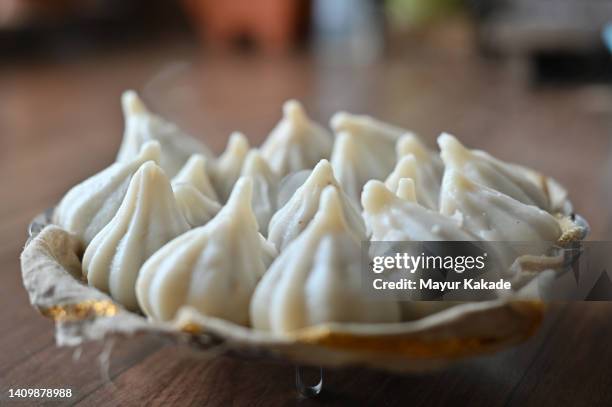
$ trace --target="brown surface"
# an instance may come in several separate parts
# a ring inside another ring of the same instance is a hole
[[[610,118],[601,112],[611,108],[610,95],[591,89],[527,89],[513,71],[474,57],[465,51],[414,53],[379,63],[350,68],[339,64],[318,64],[304,57],[261,60],[253,57],[197,57],[191,49],[158,44],[147,49],[101,55],[76,62],[32,63],[0,67],[0,266],[0,406],[7,402],[7,389],[25,387],[71,387],[75,395],[69,400],[46,400],[46,405],[151,404],[269,405],[318,404],[295,399],[293,368],[285,364],[205,357],[154,339],[136,338],[115,342],[107,375],[102,375],[97,355],[112,348],[97,343],[84,347],[79,355],[72,349],[57,349],[53,343],[52,324],[30,308],[21,284],[18,257],[26,237],[26,226],[32,217],[57,201],[67,188],[111,162],[120,141],[122,125],[118,101],[121,90],[131,87],[142,91],[155,108],[180,121],[188,129],[203,136],[217,152],[222,148],[226,134],[235,129],[244,131],[253,141],[260,141],[279,117],[280,103],[291,96],[303,100],[313,116],[326,122],[333,111],[339,109],[367,112],[419,132],[431,141],[439,131],[451,130],[469,144],[538,169],[559,179],[569,187],[576,208],[592,223],[594,239],[609,236],[607,206],[602,187],[611,183],[601,175],[609,153]],[[328,373],[323,404],[420,405],[444,405],[454,403],[474,405],[612,405],[612,303],[591,303],[561,308],[552,313],[537,337],[520,347],[460,364],[450,370],[425,375],[395,376],[355,369]],[[197,68],[185,71],[176,66],[156,76],[170,61],[198,60]],[[156,93],[164,94],[164,101],[152,97]]]

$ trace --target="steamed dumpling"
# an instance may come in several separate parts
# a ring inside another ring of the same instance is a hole
[[[245,159],[250,147],[247,139],[241,132],[235,132],[230,135],[225,151],[215,160],[210,165],[210,174],[211,180],[216,191],[222,202],[227,200],[235,183],[240,176]]]
[[[330,123],[336,135],[331,161],[335,173],[339,181],[350,197],[359,203],[362,188],[368,180],[373,179],[384,180],[392,170],[395,164],[395,146],[398,139],[407,131],[379,121],[368,116],[353,115],[340,111],[333,116]]]
[[[283,117],[264,142],[261,147],[262,156],[269,162],[270,166],[280,177],[296,171],[313,168],[322,158],[328,158],[331,152],[332,144],[332,137],[326,129],[308,118],[302,105],[293,99],[283,104]]]
[[[160,156],[160,147],[158,142],[151,141],[144,144],[139,153],[129,161],[115,163],[97,174],[75,186],[66,194],[54,212],[53,219],[54,223],[79,237],[85,245],[89,244],[94,237],[114,216],[122,202],[133,174],[147,161],[159,162]]]
[[[546,191],[545,180],[541,179],[539,183],[534,176],[534,172],[518,165],[503,162],[482,151],[470,150],[460,143],[454,136],[447,134],[442,134],[438,139],[442,159],[447,169],[459,172],[478,183],[498,191],[528,205],[534,205],[545,210],[550,210],[550,203]]]
[[[270,222],[268,233],[268,240],[274,244],[280,252],[305,229],[317,211],[321,194],[326,186],[331,185],[342,191],[334,175],[331,165],[327,160],[321,160],[313,170],[302,186],[298,188],[289,201],[275,213]],[[358,211],[352,201],[342,192],[341,201],[349,228],[359,240],[366,240],[365,226]]]
[[[498,191],[472,181],[458,172],[448,168],[445,173],[441,192],[440,207],[441,213],[458,219],[464,227],[479,236],[482,240],[493,241],[507,241],[514,242],[535,241],[556,242],[563,233],[558,221],[547,212],[535,206],[522,203],[513,198]]]
[[[207,162],[206,158],[200,154],[193,154],[177,175],[172,180],[172,185],[184,184],[188,184],[194,187],[205,196],[213,200],[218,202],[219,200],[208,175]]]
[[[185,134],[174,124],[150,112],[134,91],[125,91],[122,96],[122,105],[125,118],[125,127],[123,139],[117,158],[117,162],[129,162],[135,157],[143,144],[148,141],[153,140],[158,141],[161,146],[161,153],[160,166],[169,177],[176,175],[191,155],[196,153],[211,156],[207,147],[199,141]]]
[[[336,177],[348,196],[354,200],[354,202],[359,203],[362,187],[372,176],[372,174],[377,172],[377,159],[364,152],[364,148],[360,145],[356,137],[347,132],[343,132],[336,135],[330,161]],[[369,168],[373,165],[374,169]]]
[[[414,135],[410,134],[406,134],[399,139],[396,146],[396,151],[398,158],[398,162],[393,172],[390,174],[385,183],[391,190],[396,191],[399,179],[404,178],[413,178],[415,185],[415,190],[418,202],[424,206],[434,210],[438,209],[439,192],[444,166],[438,154],[430,150]]]
[[[319,209],[303,233],[288,245],[283,253],[275,260],[255,291],[250,308],[252,325],[257,329],[282,334],[313,325],[335,322],[357,323],[399,322],[400,318],[400,309],[398,303],[393,301],[371,301],[364,297],[361,288],[361,263],[360,242],[347,224],[340,191],[332,186],[327,186],[321,194]]]
[[[381,181],[372,180],[365,185],[362,197],[363,213],[368,229],[372,232],[371,241],[386,242],[382,245],[372,246],[370,255],[381,255],[380,251],[389,253],[408,252],[416,248],[412,246],[406,246],[402,242],[462,241],[471,246],[473,242],[480,240],[477,236],[462,228],[456,220],[424,207],[414,201],[396,196]],[[451,302],[421,301],[401,301],[400,306],[403,320],[415,320],[455,305]],[[443,276],[432,272],[420,270],[413,274],[398,270],[390,279],[403,277],[408,279],[425,278],[431,278],[441,281],[445,280]],[[428,293],[418,291],[412,292],[408,291],[400,294],[403,299],[420,300],[422,296],[426,297]],[[401,179],[398,188],[401,194],[407,197],[412,184],[411,180]],[[441,246],[442,253],[447,249]]]
[[[364,188],[362,197],[363,213],[368,229],[372,233],[371,241],[475,241],[479,240],[475,235],[462,228],[456,220],[440,214],[411,201],[399,198],[379,181],[373,180],[368,182]]]
[[[112,219],[93,239],[84,254],[82,266],[84,275],[90,285],[110,294],[112,298],[130,310],[138,310],[138,305],[135,294],[135,284],[139,270],[144,261],[167,242],[188,230],[189,226],[179,211],[168,179],[161,168],[152,162],[146,162],[133,176],[120,208]]]
[[[191,227],[196,227],[204,225],[218,213],[221,208],[221,205],[200,192],[200,191],[190,184],[184,183],[173,184],[174,195],[180,212]]]
[[[252,205],[254,213],[258,223],[260,232],[265,235],[267,234],[268,224],[277,207],[276,201],[277,199],[277,191],[279,179],[278,175],[274,173],[259,151],[253,148],[248,154],[245,160],[242,170],[241,175],[253,178],[253,192]]]
[[[249,325],[249,303],[257,283],[264,273],[276,254],[274,248],[259,234],[256,220],[251,207],[252,183],[251,178],[243,177],[238,180],[227,203],[212,221],[204,226],[192,230],[173,240],[159,250],[143,265],[136,286],[139,303],[144,313],[156,320],[171,320],[182,306],[192,307],[204,315],[221,318],[243,325]]]
[[[401,128],[381,121],[372,117],[365,115],[358,115],[345,112],[337,112],[331,117],[330,124],[335,133],[346,132],[350,133],[359,137],[363,137],[369,139],[370,141],[375,140],[382,144],[393,155],[396,141],[403,135],[407,133],[412,133],[407,130]]]
[[[344,112],[338,112],[331,117],[330,124],[336,135],[347,133],[353,137],[354,145],[350,158],[353,166],[364,165],[368,170],[365,180],[361,179],[362,187],[369,179],[384,179],[392,171],[395,164],[395,144],[402,135],[410,132],[401,128],[382,122],[369,116],[352,114]]]

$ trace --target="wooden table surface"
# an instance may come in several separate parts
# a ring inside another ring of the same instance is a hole
[[[230,130],[242,130],[255,143],[260,141],[279,118],[281,103],[292,96],[303,101],[312,116],[326,123],[333,111],[343,109],[371,114],[419,132],[431,142],[440,131],[452,131],[470,145],[488,150],[499,157],[529,165],[561,180],[570,190],[576,209],[592,223],[594,240],[610,236],[607,188],[612,182],[602,174],[609,172],[612,97],[607,90],[595,88],[529,88],[515,70],[495,62],[481,60],[468,49],[433,48],[408,52],[379,62],[355,66],[303,56],[259,58],[255,56],[200,55],[193,47],[170,42],[104,52],[78,59],[10,62],[0,64],[0,331],[0,405],[8,404],[8,388],[38,387],[71,388],[74,396],[66,400],[44,400],[44,405],[227,405],[416,405],[612,405],[612,304],[591,303],[560,306],[551,312],[535,338],[515,348],[460,363],[448,370],[420,375],[398,376],[358,369],[326,372],[326,393],[317,401],[296,398],[293,367],[279,362],[245,361],[200,354],[150,338],[118,339],[112,343],[87,345],[79,350],[55,347],[52,323],[31,309],[20,279],[19,255],[26,238],[26,227],[32,217],[55,203],[70,186],[108,165],[114,158],[123,131],[118,97],[125,88],[140,89],[153,108],[172,117],[220,151]],[[100,354],[111,355],[108,364],[100,364]],[[9,402],[24,405],[34,402],[13,400]]]

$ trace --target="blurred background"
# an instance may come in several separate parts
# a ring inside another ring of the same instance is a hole
[[[441,131],[453,133],[472,148],[484,149],[502,159],[530,166],[561,181],[568,189],[576,210],[592,224],[592,239],[609,240],[612,233],[612,62],[605,38],[612,40],[612,0],[185,0],[0,0],[0,300],[0,326],[7,327],[0,336],[0,386],[3,395],[9,386],[72,387],[84,401],[104,400],[127,405],[136,398],[175,401],[176,394],[221,403],[237,397],[247,404],[253,397],[294,398],[291,368],[222,359],[204,365],[190,355],[144,339],[116,348],[108,377],[99,374],[96,361],[107,345],[94,344],[79,351],[55,348],[51,324],[30,308],[20,280],[19,260],[29,220],[54,204],[70,187],[113,162],[124,130],[119,99],[125,88],[139,91],[152,110],[164,115],[220,153],[231,130],[242,130],[254,144],[261,142],[280,118],[282,102],[292,97],[301,100],[312,117],[325,125],[336,110],[366,113],[419,133],[432,147]],[[526,398],[537,405],[550,404],[556,395],[561,405],[609,394],[610,366],[609,352],[610,309],[591,303],[555,319],[555,331],[544,329],[536,341],[441,375],[390,379],[384,375],[336,375],[334,386],[356,396],[355,405],[366,399],[387,406],[390,397],[408,396],[420,404],[436,399],[443,405],[467,397],[504,399],[521,406]]]
[[[240,130],[258,144],[279,118],[281,102],[291,97],[302,100],[313,117],[326,124],[332,112],[342,109],[372,115],[418,132],[433,144],[440,131],[452,132],[471,145],[535,168],[568,184],[578,211],[594,222],[594,238],[604,238],[610,230],[608,173],[610,113],[612,109],[612,62],[604,41],[606,24],[612,19],[612,2],[600,0],[317,0],[184,0],[176,2],[157,0],[0,0],[0,173],[13,183],[17,180],[21,198],[0,204],[2,214],[12,217],[19,208],[20,222],[55,202],[68,187],[111,162],[123,131],[118,99],[123,89],[136,88],[153,108],[220,151],[230,130]],[[55,180],[40,183],[40,167]]]

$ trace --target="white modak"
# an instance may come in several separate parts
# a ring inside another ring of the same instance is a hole
[[[159,320],[171,320],[181,306],[189,306],[206,315],[222,318],[240,324],[247,325],[249,320],[249,306],[252,294],[258,282],[277,253],[273,246],[259,233],[256,219],[250,204],[252,196],[253,182],[250,177],[243,177],[237,182],[227,203],[215,217],[205,225],[193,229],[171,241],[150,257],[142,267],[136,285],[136,290],[141,308],[147,315]]]
[[[453,304],[424,303],[419,301],[369,301],[361,288],[362,241],[528,241],[527,250],[496,243],[493,253],[500,261],[500,275],[512,277],[516,256],[537,254],[551,242],[562,241],[567,228],[570,206],[566,192],[557,182],[530,169],[496,159],[485,152],[468,149],[454,137],[444,133],[438,138],[439,152],[429,147],[414,133],[367,116],[339,112],[332,116],[329,130],[309,118],[299,101],[288,101],[283,107],[283,116],[260,147],[252,148],[244,134],[231,134],[225,152],[216,158],[203,143],[183,133],[176,125],[150,112],[134,91],[128,91],[121,97],[126,121],[123,142],[115,163],[71,189],[55,209],[53,222],[78,237],[84,248],[82,271],[88,284],[105,292],[127,309],[145,314],[154,321],[172,321],[184,306],[205,315],[280,335],[321,323],[393,323],[430,314]]]
[[[287,333],[294,330],[326,322],[398,322],[400,318],[400,308],[397,302],[389,301],[372,301],[361,292],[361,242],[348,224],[340,191],[330,184],[322,191],[318,210],[302,233],[292,241],[272,264],[255,291],[250,310],[251,320],[254,328],[279,333]]]

